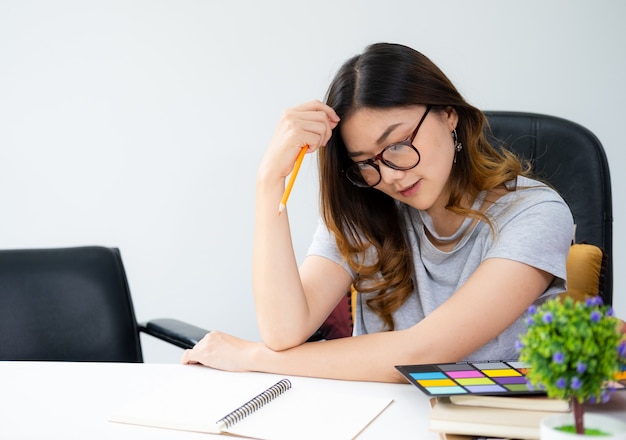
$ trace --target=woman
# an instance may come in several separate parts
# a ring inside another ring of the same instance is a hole
[[[258,171],[253,266],[253,287],[262,342],[246,341],[214,331],[183,356],[184,363],[199,363],[216,368],[239,371],[250,370],[341,379],[384,381],[403,381],[393,365],[515,358],[515,341],[523,327],[521,317],[528,307],[564,290],[565,264],[573,232],[572,216],[565,202],[549,187],[527,177],[527,169],[514,155],[490,147],[484,136],[485,116],[465,101],[444,74],[427,57],[407,47],[393,44],[374,44],[342,65],[330,87],[325,105],[315,100],[285,111]],[[305,260],[298,269],[292,245],[287,215],[276,215],[286,179],[303,144],[319,155],[322,219]],[[352,286],[358,291],[354,337],[314,343],[304,343]]]

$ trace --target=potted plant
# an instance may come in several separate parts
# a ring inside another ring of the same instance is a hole
[[[614,316],[612,308],[604,304],[600,296],[581,301],[575,301],[568,297],[548,300],[539,307],[532,306],[528,309],[526,320],[528,330],[518,339],[519,359],[529,365],[527,377],[530,385],[545,391],[549,397],[570,400],[573,409],[575,433],[580,434],[586,433],[583,402],[606,402],[614,390],[611,386],[611,381],[626,363],[626,343],[619,328],[620,321]],[[568,431],[567,427],[560,430]]]

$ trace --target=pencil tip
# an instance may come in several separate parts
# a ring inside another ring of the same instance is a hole
[[[286,206],[285,204],[281,203],[279,206],[278,215],[281,215],[284,210],[285,210]]]

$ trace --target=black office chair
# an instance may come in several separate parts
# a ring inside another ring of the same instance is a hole
[[[139,333],[141,331],[183,348],[190,348],[208,332],[204,329],[173,319],[158,319],[141,325],[136,322],[134,309],[119,249],[93,246],[53,249],[0,250],[0,360],[90,361],[143,362]]]
[[[531,113],[500,111],[486,111],[491,128],[490,142],[495,145],[503,145],[531,162],[534,174],[554,187],[567,202],[572,212],[576,226],[576,243],[590,243],[602,249],[608,258],[602,293],[605,303],[612,304],[613,295],[612,254],[612,209],[611,184],[608,164],[605,152],[599,140],[591,131],[576,123],[557,117]]]

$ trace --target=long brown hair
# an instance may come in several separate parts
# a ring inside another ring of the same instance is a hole
[[[450,197],[446,208],[455,213],[485,221],[491,225],[488,218],[481,212],[462,207],[460,202],[468,196],[473,200],[480,191],[496,188],[526,172],[525,166],[513,154],[493,148],[487,141],[484,132],[486,120],[482,112],[466,102],[450,81],[439,68],[420,52],[399,44],[379,43],[370,46],[361,54],[349,59],[339,70],[329,88],[326,101],[344,121],[357,110],[364,108],[383,109],[432,104],[434,112],[450,106],[458,113],[457,133],[463,148],[458,154],[448,182]],[[415,288],[412,252],[406,238],[404,226],[394,199],[374,188],[360,188],[353,185],[342,175],[342,171],[351,163],[338,125],[326,147],[319,150],[320,190],[321,213],[326,225],[335,236],[339,250],[353,270],[359,275],[353,285],[358,292],[378,292],[366,303],[382,320],[389,330],[395,329],[392,314],[407,300]],[[365,257],[374,251],[375,256],[373,265]]]

